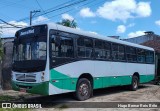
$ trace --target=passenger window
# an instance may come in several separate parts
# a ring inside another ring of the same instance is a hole
[[[90,39],[85,38],[81,37],[79,38],[78,38],[77,42],[78,46],[91,47],[92,49],[93,45],[93,41]]]
[[[137,57],[138,61],[138,62],[143,63],[145,62],[145,50],[141,49],[138,49],[137,52],[138,59]]]
[[[136,62],[137,60],[136,48],[130,47],[128,47],[127,45],[126,50],[127,61],[132,62]]]
[[[125,50],[124,46],[120,45],[119,44],[119,49],[118,58],[120,61],[124,61],[125,59]]]
[[[110,44],[106,42],[99,40],[95,40],[95,58],[98,59],[107,59],[107,60],[111,59],[110,52]]]
[[[92,39],[90,39],[81,37],[77,39],[78,51],[78,57],[87,58],[92,58],[93,54],[93,43]]]
[[[146,54],[146,63],[154,63],[154,53],[150,51],[147,51]]]
[[[118,45],[116,44],[112,44],[112,56],[113,60],[118,60]]]
[[[73,39],[71,38],[60,36],[58,36],[52,35],[52,57],[73,57],[74,53],[73,46]]]

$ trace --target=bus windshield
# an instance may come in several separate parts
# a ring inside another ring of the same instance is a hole
[[[20,30],[16,32],[15,37],[16,37],[14,41],[13,54],[13,60],[12,69],[13,71],[22,72],[31,72],[44,71],[46,66],[47,54],[47,26],[45,25],[40,25],[38,26],[34,26],[25,28]]]
[[[33,60],[46,60],[46,42],[39,41],[35,41],[33,42],[29,42],[16,44],[14,47],[14,55],[13,59],[14,61],[18,61]]]

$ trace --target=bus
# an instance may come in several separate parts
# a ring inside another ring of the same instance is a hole
[[[74,94],[77,99],[82,101],[88,99],[93,96],[93,90],[96,89],[117,86],[121,86],[126,85],[130,86],[130,89],[134,91],[137,90],[139,84],[148,82],[154,79],[155,75],[155,54],[154,49],[144,46],[112,38],[105,36],[94,34],[80,30],[59,25],[52,23],[48,24],[44,24],[32,26],[21,29],[16,32],[15,37],[13,51],[13,55],[12,72],[11,76],[13,90],[43,95],[52,95],[71,92],[74,92]]]

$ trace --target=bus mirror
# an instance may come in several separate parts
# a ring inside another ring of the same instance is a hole
[[[55,40],[54,40],[56,45],[59,46],[60,46],[61,42],[61,38],[59,36],[55,36]]]
[[[17,44],[19,43],[19,39],[17,37],[15,40],[14,38],[14,43]]]

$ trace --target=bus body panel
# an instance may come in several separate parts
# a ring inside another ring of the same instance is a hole
[[[71,28],[66,27],[54,24],[48,24],[47,39],[47,57],[45,70],[40,72],[33,72],[34,73],[36,74],[36,82],[29,82],[17,81],[15,77],[16,77],[16,74],[31,74],[32,72],[28,73],[26,73],[16,72],[12,71],[12,85],[13,89],[19,91],[24,88],[26,89],[26,92],[31,93],[46,95],[60,94],[63,93],[70,92],[74,92],[76,89],[77,83],[80,76],[85,73],[86,74],[90,74],[93,78],[93,89],[103,88],[108,87],[122,85],[130,85],[132,81],[132,76],[136,71],[139,75],[140,83],[145,83],[150,81],[154,79],[155,69],[155,65],[153,64],[137,63],[130,63],[126,61],[117,62],[113,61],[101,60],[88,59],[82,60],[78,60],[78,56],[76,61],[57,66],[53,68],[50,67],[50,62],[51,56],[49,55],[50,51],[50,37],[49,33],[50,29],[54,29],[54,30],[67,32],[85,36],[96,39],[99,39],[115,43],[124,44],[122,45],[132,46],[137,48],[141,48],[147,50],[154,51],[154,49],[147,47],[115,39],[98,35],[93,34]],[[42,72],[44,72],[44,79],[42,82]]]
[[[100,61],[82,60],[84,61],[79,61],[71,63],[66,64],[55,68],[51,70],[51,82],[52,83],[50,84],[57,88],[55,89],[59,88],[59,91],[57,91],[62,93],[67,92],[72,92],[76,90],[76,85],[77,81],[81,74],[87,73],[92,75],[93,79],[93,87],[94,89],[108,87],[122,85],[127,85],[131,84],[133,74],[136,72],[138,72],[140,76],[140,83],[143,83],[148,82],[154,79],[154,65],[149,64],[143,65],[145,64],[128,63],[112,62]],[[109,68],[113,67],[115,66],[117,67],[116,70],[111,69]],[[146,69],[146,67],[150,67],[150,70]],[[52,82],[53,80],[56,82]],[[53,90],[53,86],[51,89]]]

